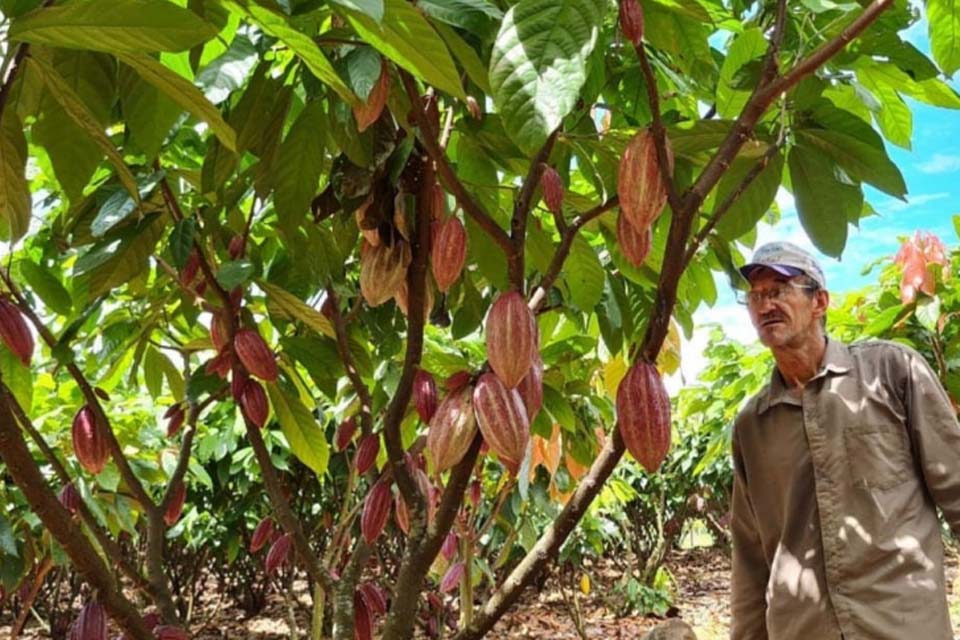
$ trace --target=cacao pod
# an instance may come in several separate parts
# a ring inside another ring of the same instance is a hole
[[[386,104],[389,95],[390,81],[390,74],[386,64],[382,64],[380,75],[377,82],[371,90],[364,103],[352,106],[357,125],[358,132],[363,132],[378,120]]]
[[[430,192],[430,209],[432,222],[439,222],[444,218],[446,211],[446,195],[440,184],[434,183]]]
[[[105,466],[110,456],[107,439],[95,416],[93,409],[86,405],[77,412],[72,425],[72,437],[74,452],[81,466],[93,475],[99,474]]]
[[[72,628],[70,636],[70,640],[107,640],[107,619],[103,606],[96,602],[90,602],[85,605],[81,611]]]
[[[392,506],[393,496],[390,484],[383,479],[374,484],[365,499],[361,517],[361,532],[368,544],[372,544],[379,536],[384,528]]]
[[[669,449],[671,437],[671,414],[669,398],[659,373],[655,365],[642,361],[637,361],[630,368],[621,382],[617,391],[616,403],[618,423],[618,428],[628,451],[648,472],[653,473],[659,468]]]
[[[634,267],[641,267],[650,253],[652,242],[652,232],[649,226],[642,229],[636,227],[628,221],[625,215],[621,212],[618,216],[617,225],[617,232],[618,244],[622,254]]]
[[[440,291],[445,292],[455,283],[460,276],[464,266],[467,250],[466,240],[467,242],[466,232],[463,225],[455,215],[451,215],[447,219],[440,222],[431,255],[431,263],[433,275]]]
[[[521,397],[517,391],[506,387],[498,377],[490,373],[485,373],[479,379],[474,392],[474,405],[480,430],[491,450],[495,453],[511,474],[516,475],[525,455],[530,436],[529,422]]]
[[[359,592],[354,592],[354,640],[372,640],[373,628],[373,622],[371,613],[364,600]]]
[[[408,316],[408,289],[406,279],[403,279],[394,296],[397,305],[405,316]],[[428,280],[425,284],[425,298],[423,308],[423,312],[424,324],[428,321],[432,309],[434,305],[434,296],[432,287]]]
[[[457,534],[452,531],[447,533],[447,535],[441,548],[441,553],[448,562],[456,555],[458,548],[458,539]]]
[[[34,338],[22,314],[17,306],[4,297],[0,297],[0,337],[9,349],[24,365],[28,365],[34,350]]]
[[[247,418],[259,428],[263,428],[267,421],[269,410],[269,406],[266,394],[262,386],[254,380],[249,379],[244,386],[240,401],[242,411]]]
[[[366,242],[361,244],[361,258],[369,248],[379,246],[381,242],[377,227],[378,221],[372,219],[368,222],[367,213],[374,200],[372,192],[367,198],[355,211],[355,220],[359,230]]]
[[[230,301],[230,305],[231,309],[235,309],[239,307],[242,301],[243,295],[243,291],[242,287],[238,286],[231,290],[229,295]]]
[[[395,511],[394,515],[397,526],[405,535],[409,535],[410,519],[409,510],[406,505],[405,500],[401,492],[397,494],[395,502]]]
[[[264,517],[258,524],[254,531],[250,542],[249,549],[249,553],[255,553],[265,546],[273,536],[275,530],[273,520],[268,517]]]
[[[458,391],[449,393],[440,404],[429,424],[426,448],[431,457],[435,472],[440,473],[454,466],[464,457],[474,438],[477,430],[473,404],[473,388],[467,384]]]
[[[355,417],[351,416],[339,424],[335,437],[335,444],[337,451],[343,451],[351,441],[357,429],[357,422]]]
[[[245,249],[245,239],[243,234],[236,234],[231,239],[228,246],[228,254],[232,260],[236,260],[243,256]]]
[[[257,331],[249,328],[243,328],[236,332],[234,340],[234,347],[237,355],[243,365],[251,374],[269,382],[277,381],[278,375],[278,370],[274,354]]]
[[[550,166],[545,166],[541,178],[541,183],[544,201],[551,212],[555,214],[561,214],[564,197],[564,189],[561,178],[556,170]]]
[[[65,484],[59,493],[58,498],[60,503],[71,515],[75,515],[80,507],[82,500],[80,495],[72,483]]]
[[[369,247],[361,254],[361,269],[360,280],[361,292],[368,305],[375,307],[390,299],[397,291],[406,277],[407,269],[411,261],[411,252],[409,244],[401,239],[397,239],[391,247],[383,243],[378,246]]]
[[[436,611],[441,612],[446,608],[443,603],[441,599],[437,594],[433,592],[429,592],[427,596],[428,603],[430,607]]]
[[[427,371],[422,369],[418,369],[414,378],[414,386],[413,393],[416,409],[421,420],[425,423],[429,423],[436,411],[438,404],[437,387],[434,377]]]
[[[372,582],[365,582],[359,586],[359,592],[370,612],[376,616],[384,615],[387,611],[387,601],[383,589],[378,585]]]
[[[543,401],[543,379],[544,365],[541,357],[538,351],[535,350],[531,368],[527,374],[523,379],[517,389],[523,401],[528,417],[528,421],[532,424],[534,419],[541,409]]]
[[[158,612],[154,611],[147,614],[143,616],[143,620],[145,625],[151,632],[162,622],[162,618]]]
[[[457,391],[470,383],[472,376],[470,372],[466,371],[460,371],[451,375],[445,380],[444,385],[448,392],[452,393]]]
[[[190,636],[186,631],[179,627],[168,625],[159,625],[153,630],[154,638],[157,640],[189,640]]]
[[[458,562],[451,565],[447,570],[442,578],[439,588],[441,592],[446,593],[456,588],[463,577],[465,573],[465,567],[463,562]]]
[[[478,506],[482,498],[482,486],[480,481],[476,480],[471,483],[468,496],[471,503],[474,507]]]
[[[379,452],[380,440],[376,434],[369,434],[362,438],[355,454],[355,466],[358,474],[363,475],[372,467],[376,460]]]
[[[185,484],[181,481],[175,486],[173,494],[164,514],[164,521],[167,526],[171,526],[178,521],[182,513],[186,498],[187,493]]]
[[[173,438],[180,430],[185,420],[186,414],[181,404],[177,404],[172,406],[168,413],[167,435],[168,438]]]
[[[277,538],[271,546],[267,554],[265,562],[265,569],[268,576],[275,572],[289,560],[293,542],[292,534],[285,534]]]
[[[621,0],[619,7],[619,16],[621,28],[625,37],[636,47],[641,45],[644,33],[644,18],[642,9],[638,0]]]
[[[634,227],[641,230],[650,227],[660,214],[667,200],[667,189],[663,178],[669,179],[673,172],[673,154],[668,139],[666,143],[668,166],[664,176],[657,157],[656,146],[653,134],[648,128],[637,133],[627,145],[621,157],[618,173],[618,193],[621,212]]]
[[[221,314],[214,314],[211,321],[210,332],[211,342],[218,352],[223,351],[228,344],[228,332],[226,320]]]
[[[250,381],[250,377],[242,367],[238,366],[234,366],[232,370],[231,385],[231,395],[236,402],[241,402],[246,384]]]
[[[204,369],[208,375],[217,375],[224,380],[230,372],[233,358],[231,353],[227,352],[222,352],[207,362]]]
[[[532,365],[533,354],[538,348],[537,329],[535,319],[523,296],[514,290],[500,295],[490,309],[486,322],[486,337],[487,357],[492,370],[508,388],[515,388],[527,373]]]
[[[188,256],[185,264],[180,273],[180,278],[182,285],[188,287],[192,283],[196,276],[200,266],[200,257],[196,249],[193,249]]]

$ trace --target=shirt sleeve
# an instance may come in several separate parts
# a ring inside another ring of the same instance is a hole
[[[735,427],[732,441],[734,476],[731,517],[732,559],[731,612],[732,616],[730,640],[767,640],[766,621],[766,591],[769,578],[769,567],[764,556],[753,507],[750,499],[742,457],[738,444],[737,431]]]
[[[912,351],[908,352],[904,402],[907,413],[908,427],[925,483],[931,496],[942,511],[950,527],[956,535],[960,535],[960,475],[957,471],[960,458],[960,425],[950,401],[939,380],[922,356]]]

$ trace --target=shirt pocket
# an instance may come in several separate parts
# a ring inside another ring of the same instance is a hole
[[[879,425],[867,422],[847,428],[844,433],[845,445],[853,479],[856,485],[869,489],[885,490],[896,486],[909,479],[911,470],[911,459],[907,435],[903,426],[898,424],[887,424]]]

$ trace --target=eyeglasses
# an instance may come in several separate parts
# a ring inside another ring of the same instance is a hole
[[[820,288],[815,285],[810,285],[791,282],[787,282],[766,290],[750,291],[736,291],[736,298],[738,303],[752,307],[759,307],[765,299],[773,302],[781,302],[787,299],[793,290],[800,290],[815,291]]]

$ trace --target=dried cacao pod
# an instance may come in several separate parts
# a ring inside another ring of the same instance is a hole
[[[261,428],[265,425],[268,417],[269,410],[269,406],[266,393],[261,385],[253,379],[248,379],[244,385],[240,401],[241,408],[243,413],[252,423]]]
[[[467,236],[463,225],[456,216],[452,215],[440,222],[431,255],[431,264],[434,278],[440,291],[445,292],[457,281],[461,274],[465,263],[467,248]]]
[[[386,64],[382,64],[380,76],[363,104],[353,105],[353,111],[357,124],[358,131],[362,133],[378,120],[386,104],[390,87],[390,74]]]
[[[373,621],[371,613],[359,591],[354,593],[354,640],[372,640],[373,626]]]
[[[531,368],[523,379],[517,389],[523,401],[528,417],[528,421],[532,424],[534,419],[541,409],[543,401],[543,379],[544,365],[541,357],[538,351],[535,350]]]
[[[641,6],[638,0],[621,0],[619,7],[619,16],[621,28],[625,37],[636,47],[641,45],[644,33],[644,18]]]
[[[618,216],[617,225],[617,235],[619,248],[626,259],[634,266],[638,268],[642,266],[650,252],[652,241],[652,232],[649,226],[642,229],[636,227],[628,221],[625,215],[621,212]]]
[[[271,546],[266,557],[265,564],[265,569],[268,576],[275,572],[289,560],[293,542],[292,534],[285,534],[277,538]]]
[[[168,625],[159,625],[153,630],[154,638],[157,640],[189,640],[190,636],[186,631],[179,627]]]
[[[362,438],[355,454],[355,466],[358,474],[363,475],[372,467],[376,460],[379,452],[380,440],[376,434],[368,434]]]
[[[376,616],[384,615],[387,611],[387,604],[386,597],[382,588],[378,585],[372,582],[365,582],[359,586],[358,591],[370,612]]]
[[[243,365],[251,374],[269,382],[277,381],[278,375],[278,369],[273,352],[255,329],[243,328],[236,332],[234,339],[234,348],[238,357]]]
[[[458,562],[453,564],[448,568],[443,577],[439,586],[439,590],[444,593],[451,591],[457,587],[465,572],[465,566],[463,562]]]
[[[186,414],[181,404],[175,404],[166,412],[170,415],[164,415],[168,418],[167,429],[167,437],[172,438],[179,432],[185,420]]]
[[[34,339],[24,318],[18,307],[4,297],[0,297],[0,337],[8,348],[24,365],[28,365],[34,350]]]
[[[514,290],[500,295],[490,309],[486,322],[486,337],[487,357],[492,370],[508,388],[515,388],[527,373],[532,365],[533,354],[538,348],[537,328],[535,319],[523,296]]]
[[[361,292],[368,305],[375,307],[390,299],[397,291],[406,277],[407,269],[411,261],[411,253],[409,244],[401,239],[397,239],[391,247],[382,243],[378,246],[369,247],[361,254],[361,269],[360,280]]]
[[[361,516],[361,532],[368,544],[372,544],[379,536],[384,528],[391,510],[393,496],[390,484],[383,479],[374,484],[365,499]]]
[[[344,450],[351,441],[357,430],[357,422],[355,417],[352,416],[341,422],[335,434],[335,446],[338,451]]]
[[[516,475],[524,457],[530,437],[529,421],[521,398],[516,389],[507,388],[498,377],[490,373],[485,373],[479,379],[473,394],[475,409],[480,430],[491,450],[495,453],[511,474]]]
[[[544,167],[541,177],[541,185],[543,192],[543,199],[551,213],[558,214],[562,213],[562,206],[564,198],[564,188],[559,173],[552,167],[548,165]]]
[[[629,223],[639,230],[650,227],[660,214],[667,200],[667,193],[662,169],[659,165],[654,137],[649,127],[637,133],[627,145],[621,157],[618,173],[618,191],[621,214],[625,214]],[[668,165],[665,173],[668,180],[673,172],[673,154],[668,140],[666,141]]]
[[[457,534],[450,530],[445,538],[441,548],[441,553],[448,562],[451,561],[456,554],[458,549],[458,538]]]
[[[425,423],[429,423],[437,409],[438,403],[437,387],[434,377],[427,371],[422,369],[418,369],[415,375],[413,393],[416,409],[421,420]]]
[[[107,640],[107,619],[103,606],[96,602],[89,602],[82,609],[71,630],[70,640]]]
[[[627,449],[636,460],[651,474],[659,468],[669,449],[671,437],[671,414],[669,398],[659,373],[655,365],[642,361],[637,361],[632,365],[619,385],[616,400],[618,427]]]
[[[178,521],[182,513],[185,503],[187,493],[185,484],[182,481],[177,483],[170,501],[164,513],[164,521],[167,526],[171,526]]]
[[[74,452],[81,466],[90,473],[95,475],[100,473],[105,466],[110,456],[106,437],[95,416],[93,409],[86,405],[77,412],[72,424],[72,436]]]
[[[59,493],[58,498],[60,503],[71,515],[75,515],[80,507],[82,500],[80,495],[72,483],[65,484]]]
[[[232,260],[236,260],[243,256],[245,249],[245,239],[243,234],[236,234],[231,239],[228,246],[228,254]]]
[[[258,524],[254,531],[250,542],[249,549],[250,553],[255,553],[265,546],[273,536],[275,529],[273,520],[268,517],[264,517]]]
[[[429,424],[426,448],[430,455],[436,473],[441,473],[458,463],[465,455],[473,440],[477,430],[473,404],[473,388],[468,385],[455,392],[449,393],[440,404]]]

